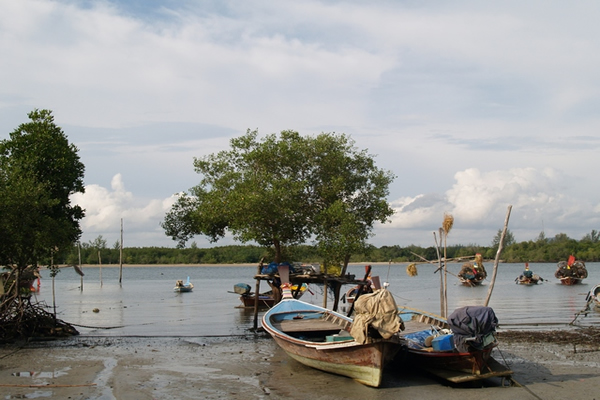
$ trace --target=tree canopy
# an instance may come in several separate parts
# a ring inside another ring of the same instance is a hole
[[[356,148],[352,139],[343,134],[323,133],[314,137],[301,135],[294,131],[282,131],[279,135],[271,134],[259,140],[257,131],[248,130],[245,135],[231,140],[229,150],[194,159],[195,170],[203,177],[199,184],[180,196],[161,224],[167,235],[172,237],[181,247],[196,234],[206,235],[213,243],[229,232],[242,243],[251,242],[273,249],[275,262],[284,261],[286,248],[315,239],[324,256],[324,261],[343,262],[353,252],[367,249],[366,240],[370,237],[375,222],[385,223],[394,212],[386,201],[389,185],[394,178],[393,173],[377,168],[371,155]]]
[[[83,176],[84,168],[77,153],[78,149],[70,143],[60,127],[55,124],[50,110],[35,110],[28,114],[31,121],[23,124],[10,134],[10,138],[0,142],[0,261],[3,265],[22,269],[28,266],[37,266],[40,260],[48,260],[54,252],[63,250],[68,251],[72,243],[81,236],[79,221],[84,216],[84,212],[79,206],[70,204],[70,195],[77,192],[84,192]]]
[[[85,214],[80,207],[70,203],[71,194],[84,191],[83,179],[84,167],[79,158],[77,148],[69,143],[61,128],[55,124],[50,110],[35,110],[28,114],[31,121],[20,125],[7,139],[0,141],[0,262],[7,270],[0,279],[1,288],[4,295],[0,304],[0,338],[7,339],[16,337],[69,335],[78,333],[73,327],[58,320],[38,303],[31,303],[31,285],[38,272],[38,266],[43,262],[51,268],[54,275],[58,270],[52,260],[71,251],[73,243],[81,236],[79,221]]]

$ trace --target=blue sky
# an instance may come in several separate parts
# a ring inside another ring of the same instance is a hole
[[[396,210],[391,223],[376,227],[373,245],[433,245],[433,234],[448,212],[456,218],[448,243],[488,245],[503,224],[508,205],[513,205],[509,226],[518,241],[534,240],[543,230],[548,238],[562,232],[577,240],[600,226],[600,194],[596,177],[600,162],[597,156],[600,145],[600,42],[600,6],[597,2],[521,1],[488,2],[468,1],[185,1],[78,1],[20,0],[0,2],[0,137],[5,138],[36,108],[50,109],[72,143],[77,145],[86,168],[86,194],[72,198],[86,209],[83,242],[101,235],[111,244],[119,239],[120,219],[124,218],[125,246],[174,246],[159,225],[174,200],[173,195],[197,184],[200,178],[193,171],[192,159],[229,148],[229,140],[253,128],[264,134],[293,129],[307,136],[332,131],[352,135],[357,147],[375,155],[378,166],[396,173],[389,200]],[[210,245],[203,237],[194,239],[200,247]]]

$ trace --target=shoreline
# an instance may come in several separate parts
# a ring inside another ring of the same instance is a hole
[[[153,267],[161,267],[165,268],[176,267],[254,267],[254,268],[258,267],[258,263],[252,263],[212,264],[201,263],[199,264],[123,264],[123,268]],[[119,268],[120,264],[81,264],[79,268],[96,268],[100,267],[107,268]],[[389,262],[366,262],[362,263],[358,262],[359,263],[350,263],[349,266],[354,266],[369,265],[376,266],[389,265]],[[58,268],[71,268],[75,266],[73,265],[59,264]],[[47,266],[40,266],[40,269],[47,269]],[[391,263],[396,265],[405,264],[403,263]]]
[[[532,399],[596,398],[600,380],[597,342],[574,349],[570,343],[561,342],[563,338],[542,342],[526,334],[511,337],[502,335],[499,348],[494,351],[494,359],[512,368],[515,384],[509,386],[497,378],[481,381],[475,385],[450,385],[420,371],[387,368],[382,387],[376,389],[367,387],[347,378],[325,373],[305,366],[288,357],[271,338],[263,334],[249,334],[243,338],[177,337],[166,338],[146,337],[102,337],[80,336],[48,342],[30,342],[23,345],[0,345],[0,377],[2,392],[6,398],[46,397],[80,399],[96,398],[111,399],[129,398],[142,399],[222,399],[245,400],[249,398],[262,399],[303,399],[376,398],[380,400],[394,400],[400,398],[419,398],[425,400],[477,400],[488,397],[497,400]]]

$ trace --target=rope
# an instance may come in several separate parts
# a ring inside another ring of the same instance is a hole
[[[109,329],[122,328],[126,326],[120,326],[102,327],[92,326],[82,325],[71,323],[68,324],[74,326],[79,327],[93,329]]]

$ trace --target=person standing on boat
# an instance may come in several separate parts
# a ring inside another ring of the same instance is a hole
[[[526,278],[530,279],[533,278],[533,273],[529,268],[528,263],[526,263],[526,265],[525,270],[524,270],[522,275]]]

